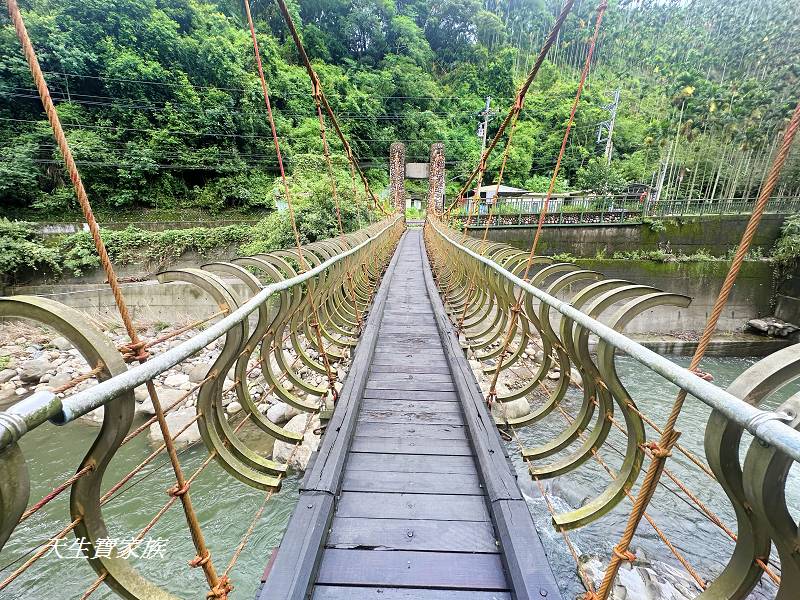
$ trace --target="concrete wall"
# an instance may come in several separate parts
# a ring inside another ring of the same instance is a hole
[[[623,279],[636,283],[650,285],[662,290],[689,295],[694,299],[686,310],[671,307],[654,309],[638,317],[625,330],[630,333],[666,333],[676,331],[699,330],[703,328],[729,265],[725,262],[689,263],[658,263],[647,261],[582,259],[577,262],[580,267],[601,272],[608,277]],[[203,318],[216,312],[217,308],[206,295],[196,287],[182,283],[160,284],[154,281],[124,284],[123,291],[135,320],[142,322],[185,322]],[[762,262],[747,262],[741,271],[730,300],[720,319],[720,331],[740,331],[750,318],[771,314],[770,305],[772,273],[770,265]],[[14,289],[15,294],[44,295],[99,318],[114,318],[116,314],[113,298],[106,283],[84,284],[21,286]],[[250,297],[241,284],[233,284],[234,291],[242,298]]]
[[[746,215],[725,215],[663,220],[665,231],[655,232],[650,225],[615,225],[547,226],[543,228],[539,249],[542,254],[553,254],[568,252],[579,257],[595,257],[599,252],[611,257],[616,251],[655,250],[668,244],[674,252],[680,251],[690,254],[702,248],[707,250],[715,256],[725,256],[728,251],[738,245],[748,219]],[[509,244],[522,249],[529,250],[536,226],[516,226],[490,227],[488,239]],[[753,247],[768,253],[779,235],[785,216],[769,214],[764,216],[754,239]],[[469,234],[480,239],[483,235],[483,227],[474,227],[469,230]]]
[[[617,278],[692,297],[692,302],[686,310],[673,307],[653,309],[636,318],[625,330],[631,333],[667,332],[691,330],[698,331],[703,329],[730,264],[726,261],[683,263],[658,263],[650,261],[581,259],[576,262],[580,267],[600,272],[610,278]],[[770,301],[772,293],[772,268],[770,264],[762,261],[748,261],[743,265],[729,301],[719,320],[719,331],[735,331],[743,329],[749,319],[771,314]]]
[[[124,296],[134,321],[141,323],[183,323],[205,318],[217,312],[218,308],[208,295],[195,286],[181,282],[161,284],[156,281],[122,284]],[[117,310],[109,286],[105,284],[72,284],[70,285],[46,285],[20,286],[14,289],[14,295],[34,295],[47,297],[83,312],[102,321],[118,321]],[[229,282],[228,287],[241,298],[250,298],[249,294],[242,283]]]
[[[775,297],[775,308],[774,315],[778,318],[783,320],[800,326],[800,272],[796,271],[778,283],[778,291]]]

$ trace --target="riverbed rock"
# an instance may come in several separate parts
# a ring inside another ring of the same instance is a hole
[[[233,415],[239,412],[242,408],[241,404],[237,401],[231,401],[226,407],[226,411],[228,415]]]
[[[13,383],[5,383],[0,385],[0,408],[7,406],[11,404],[16,401],[17,397],[15,392],[16,388]]]
[[[5,383],[9,381],[18,374],[15,369],[3,369],[0,373],[0,384]]]
[[[104,417],[104,406],[100,406],[100,407],[84,415],[79,418],[82,422],[92,425],[102,425]]]
[[[285,429],[295,433],[301,433],[305,432],[302,443],[295,450],[295,445],[284,442],[276,439],[273,449],[273,460],[283,463],[287,463],[290,468],[302,471],[306,469],[312,453],[317,450],[321,436],[313,432],[320,427],[320,421],[317,414],[304,413],[294,417],[285,425]]]
[[[166,377],[164,380],[164,385],[170,387],[174,388],[178,388],[189,381],[189,376],[183,373],[176,373]]]
[[[157,387],[156,390],[161,406],[165,410],[180,399],[184,395],[184,391],[169,388]],[[151,398],[145,388],[145,396],[143,402],[137,402],[135,409],[135,414],[143,415],[148,417],[156,414]]]
[[[749,320],[747,324],[750,328],[763,333],[769,336],[778,337],[787,337],[797,331],[798,327],[775,317],[763,317]]]
[[[523,397],[507,402],[496,402],[492,404],[492,416],[501,421],[505,419],[515,419],[527,415],[530,411],[530,405],[527,399]]]
[[[611,594],[610,600],[690,600],[696,597],[701,591],[688,574],[665,563],[645,560],[641,549],[635,549],[634,553],[638,558],[631,563],[627,562],[623,563]],[[588,577],[599,587],[605,572],[606,564],[595,555],[583,555],[578,559]]]
[[[209,363],[203,362],[205,363],[199,363],[190,368],[188,372],[188,377],[190,382],[194,383],[198,383],[202,381],[206,378],[209,371],[213,363],[207,362]]]
[[[196,412],[192,409],[183,409],[167,413],[165,417],[169,428],[173,435],[187,425],[196,416]],[[196,420],[175,439],[176,445],[183,445],[201,440],[200,432]],[[152,441],[156,443],[163,443],[163,436],[158,422],[151,424],[149,431],[149,436]]]
[[[271,407],[267,410],[267,418],[272,422],[276,424],[282,424],[299,415],[301,411],[290,405],[283,402],[279,402]]]
[[[73,378],[70,374],[64,373],[59,373],[49,378],[48,384],[54,388],[60,387],[70,382]]]
[[[52,368],[49,359],[43,358],[37,358],[22,362],[20,366],[21,370],[20,375],[20,379],[25,383],[33,383],[38,382],[43,375]]]
[[[68,350],[72,348],[71,342],[64,337],[60,336],[53,339],[50,344],[59,350]]]
[[[548,372],[547,377],[550,380],[557,380],[561,377],[560,371],[556,370]]]

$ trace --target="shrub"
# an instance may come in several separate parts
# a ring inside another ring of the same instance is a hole
[[[0,276],[7,277],[14,277],[23,269],[43,270],[47,269],[57,273],[61,270],[58,251],[54,248],[43,245],[41,237],[33,224],[27,222],[13,221],[3,218],[0,222]]]

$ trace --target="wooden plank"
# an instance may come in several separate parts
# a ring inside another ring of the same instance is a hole
[[[385,411],[398,411],[410,414],[421,414],[428,413],[432,414],[449,413],[462,414],[462,409],[460,403],[443,401],[435,402],[430,402],[398,399],[364,398],[362,405],[362,412],[374,410]]]
[[[405,494],[366,492],[342,492],[335,512],[337,517],[353,517],[394,519],[418,519],[460,521],[490,521],[484,497],[463,495]]]
[[[438,365],[430,365],[426,363],[413,365],[408,363],[376,364],[373,362],[371,369],[372,375],[381,374],[394,374],[401,375],[410,374],[419,375],[428,374],[442,374],[447,373],[449,377],[449,369],[446,364],[444,366]]]
[[[351,471],[346,468],[342,485],[342,491],[371,492],[383,492],[431,494],[482,495],[483,493],[477,474],[445,473],[415,473],[376,471]]]
[[[389,454],[377,453],[352,453],[347,462],[347,469],[353,471],[363,470],[370,471],[386,471],[416,473],[477,473],[473,458],[466,456],[444,456]]]
[[[445,412],[410,412],[379,410],[365,410],[363,408],[358,417],[359,422],[391,423],[406,424],[433,424],[456,425],[464,425],[463,417],[457,412],[443,413]]]
[[[381,389],[388,390],[419,391],[431,391],[436,392],[451,391],[455,391],[455,387],[451,380],[445,381],[405,380],[377,380],[370,378],[367,383],[367,388],[371,390]]]
[[[537,531],[531,517],[529,509],[525,500],[499,500],[491,506],[498,537],[503,551],[503,560],[509,583],[515,592],[515,597],[537,599],[544,597],[559,598],[560,592]]]
[[[433,318],[424,322],[418,321],[410,322],[406,325],[397,324],[389,320],[384,320],[380,330],[381,335],[391,335],[392,337],[401,336],[420,336],[424,335],[431,338],[438,337],[438,330],[435,324],[435,320]]]
[[[399,357],[397,353],[376,353],[373,355],[372,366],[388,366],[396,368],[404,368],[410,366],[421,366],[430,368],[434,368],[438,371],[448,368],[449,364],[445,358],[432,358],[423,354],[419,354],[411,356],[404,355]]]
[[[472,456],[472,451],[470,445],[466,440],[438,440],[398,438],[373,438],[356,436],[352,441],[351,452],[367,452],[434,455],[449,455]]]
[[[276,598],[303,598],[311,589],[323,551],[324,541],[334,512],[334,498],[331,494],[315,492],[302,492],[297,506],[304,509],[295,509],[290,519],[268,576],[257,596],[258,600],[270,600]]]
[[[418,588],[362,587],[352,587],[321,585],[317,585],[314,589],[312,600],[450,600],[512,600],[509,592],[496,591],[424,589]]]
[[[336,517],[332,522],[330,535],[325,546],[331,548],[390,550],[405,550],[482,553],[499,553],[491,522],[463,522],[427,520],[343,518]]]
[[[440,392],[434,391],[402,390],[395,390],[375,389],[367,387],[364,391],[364,398],[379,399],[386,399],[413,400],[429,402],[458,402],[458,397],[455,392],[451,391]]]
[[[454,554],[448,553],[400,551],[392,552],[377,552],[366,550],[325,549],[317,581],[322,584],[414,586],[459,589],[508,590],[499,556],[491,554]]]
[[[404,437],[429,438],[442,440],[447,439],[454,439],[467,440],[464,426],[454,425],[432,424],[412,424],[380,423],[358,422],[355,432],[355,436],[361,436],[378,438],[391,437]]]
[[[418,373],[402,371],[388,371],[382,372],[373,370],[370,374],[368,382],[379,382],[383,381],[402,382],[436,382],[447,383],[452,382],[452,377],[449,370],[442,372]]]
[[[422,253],[424,277],[431,305],[438,315],[437,319],[455,383],[463,402],[465,421],[475,452],[476,461],[482,480],[486,486],[492,518],[502,551],[503,562],[515,600],[539,600],[543,597],[560,598],[560,593],[528,508],[519,488],[505,448],[500,439],[494,421],[486,408],[482,393],[471,370],[449,319],[444,313],[444,308],[435,286],[426,255]]]

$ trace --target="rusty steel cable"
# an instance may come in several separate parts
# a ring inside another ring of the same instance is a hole
[[[479,163],[466,180],[458,194],[456,199],[448,208],[448,216],[454,206],[461,203],[467,190],[481,170],[481,164],[485,170],[486,160],[502,137],[504,132],[514,117],[521,109],[523,100],[540,69],[551,47],[557,39],[561,28],[572,8],[575,0],[566,0],[529,73],[518,92],[514,104],[500,125],[497,132],[480,157]]]
[[[268,88],[262,65],[255,28],[248,0],[245,3],[246,14],[251,34],[258,72],[274,142],[277,155],[281,156],[280,145],[275,126]],[[321,356],[328,380],[329,391],[335,404],[338,394],[335,387],[336,375],[332,368],[330,359],[325,349],[322,337],[321,325],[311,286],[308,291],[312,320],[310,324],[315,333],[317,345]],[[303,271],[309,270],[305,259],[288,184],[282,164],[282,160],[278,158],[281,165],[281,175],[292,229],[294,234],[300,265]],[[324,101],[324,94],[318,79],[309,62],[307,67],[318,92],[321,100]],[[331,119],[335,126],[335,117],[330,110]],[[292,23],[287,11],[286,18]],[[346,140],[342,140],[346,145]]]
[[[608,6],[607,0],[601,0],[596,12],[595,26],[593,34],[589,44],[585,61],[565,132],[563,138],[559,154],[542,208],[537,228],[522,278],[526,280],[535,255],[538,242],[551,196],[554,190],[556,181],[579,103],[591,66],[592,60],[604,14]],[[511,309],[511,317],[487,397],[487,403],[492,404],[497,396],[496,388],[497,382],[508,347],[516,331],[517,319],[521,310],[524,295],[521,290]]]
[[[774,159],[735,254],[690,364],[689,370],[697,370],[715,331],[720,316],[726,304],[769,200],[773,192],[789,153],[800,123],[800,103],[798,103],[786,128],[780,148]],[[679,435],[675,428],[687,395],[684,390],[679,390],[660,438],[653,452],[653,460],[651,461],[621,539],[615,548],[621,552],[627,552],[645,509],[652,497],[667,460]],[[621,563],[615,551],[612,555],[597,595],[599,600],[607,600]]]
[[[331,193],[334,200],[339,235],[344,235],[340,205],[335,175],[331,159],[329,146],[327,140],[325,123],[325,119],[322,113],[320,95],[319,80],[312,81],[313,90],[312,93],[318,118],[320,136],[322,144],[323,152],[329,178]]]
[[[325,110],[338,137],[343,146],[345,154],[348,160],[360,176],[365,192],[371,199],[375,208],[386,216],[391,215],[384,208],[370,187],[367,179],[360,166],[356,160],[349,143],[340,126],[337,118],[328,101],[317,74],[312,65],[286,4],[284,0],[276,0],[279,9],[288,28],[302,62],[312,82],[318,89],[320,103]],[[248,6],[247,12],[248,18],[252,22]]]
[[[88,226],[102,265],[113,294],[117,308],[133,347],[137,346],[140,342],[125,301],[115,272],[102,239],[99,226],[94,216],[90,202],[67,140],[41,68],[16,0],[7,0],[8,11],[24,53],[41,100]],[[179,488],[187,491],[180,496],[189,529],[198,555],[203,555],[208,552],[199,522],[193,508],[186,483],[154,385],[152,380],[147,382],[146,386],[155,410]],[[213,591],[218,585],[217,575],[212,562],[208,561],[202,567],[209,586]],[[140,362],[145,362],[148,357],[145,353],[137,357]]]
[[[233,587],[230,581],[230,573],[242,552],[268,502],[274,496],[274,489],[270,489],[247,530],[223,573],[220,577],[220,590],[232,591]],[[141,539],[156,523],[174,503],[176,497],[172,495],[165,505],[139,534],[135,539]],[[81,597],[81,600],[88,598],[104,581],[106,575],[100,575],[87,589]],[[189,480],[192,481],[208,466],[216,454],[214,449]],[[252,415],[247,413],[232,431],[237,434],[246,423],[250,421]],[[111,496],[120,487],[118,483],[101,498],[104,504],[117,496]],[[210,553],[203,557],[197,557],[190,562],[190,566],[199,566],[210,557]],[[201,416],[197,415],[180,430],[175,436],[176,438]],[[287,458],[287,464],[294,456],[302,442],[297,442]],[[310,415],[302,432],[302,436],[307,432],[312,420]],[[161,449],[156,451],[146,460],[151,459],[163,449],[163,444]],[[301,358],[297,357],[290,366],[296,364]],[[286,476],[284,472],[278,475],[279,480]],[[141,470],[145,463],[143,463],[134,470]],[[272,391],[276,386],[272,385],[266,393]],[[283,373],[279,381],[286,377],[286,373]],[[209,598],[214,597],[213,590],[209,594]],[[154,472],[161,468],[163,464],[152,471]],[[233,390],[234,386],[230,386],[227,391]],[[183,449],[188,450],[194,443]]]

